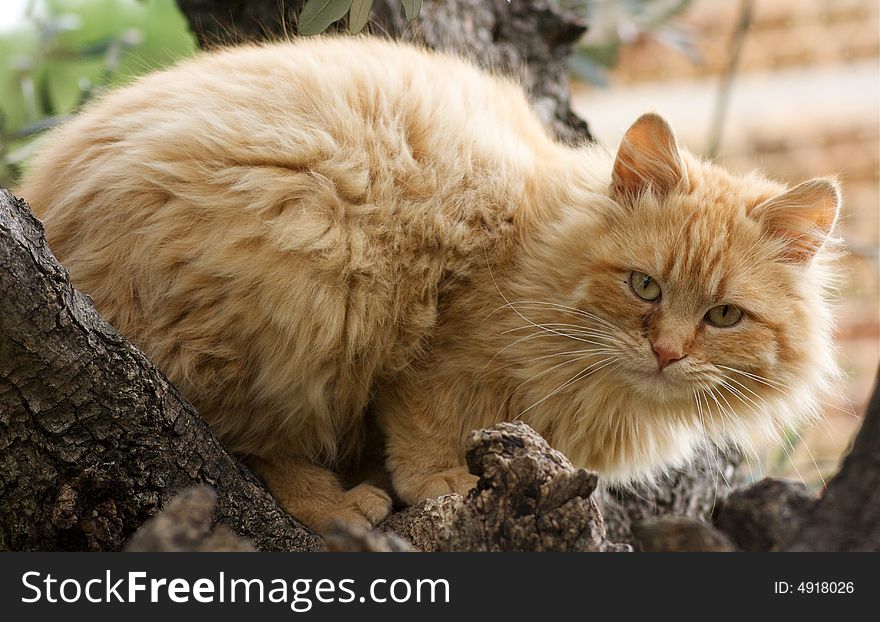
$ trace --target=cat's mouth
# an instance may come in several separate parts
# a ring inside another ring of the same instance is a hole
[[[691,400],[694,390],[701,385],[701,380],[687,369],[687,364],[683,362],[673,364],[662,369],[652,362],[652,364],[643,364],[621,365],[619,372],[629,386],[640,396],[654,400],[664,402],[684,400]]]

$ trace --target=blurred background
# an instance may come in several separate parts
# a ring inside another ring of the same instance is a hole
[[[789,433],[784,446],[761,447],[751,462],[752,471],[792,477],[816,488],[834,472],[860,422],[880,359],[880,219],[880,4],[875,0],[557,0],[562,5],[585,14],[591,27],[571,60],[573,106],[600,142],[613,149],[630,123],[645,110],[657,110],[671,122],[681,142],[696,153],[715,158],[734,171],[762,168],[769,176],[793,183],[815,176],[838,174],[844,183],[845,209],[842,231],[847,244],[838,327],[839,357],[848,378],[840,396],[827,404],[824,423]],[[0,186],[13,186],[48,129],[60,123],[100,91],[197,52],[197,46],[173,0],[0,0]]]
[[[0,185],[14,185],[26,160],[36,149],[45,130],[59,123],[102,90],[196,52],[197,46],[173,0],[0,0]]]

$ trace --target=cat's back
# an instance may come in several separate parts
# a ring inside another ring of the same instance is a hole
[[[50,246],[70,271],[75,284],[93,297],[100,312],[143,348],[206,413],[255,406],[267,413],[308,397],[311,412],[341,412],[362,407],[376,375],[406,366],[435,322],[438,289],[447,274],[466,275],[492,236],[513,239],[521,192],[535,164],[555,148],[514,83],[488,75],[461,60],[406,45],[364,38],[320,38],[312,40],[218,51],[146,77],[99,100],[53,136],[33,163],[20,192],[44,221]],[[224,404],[211,403],[222,387]]]
[[[296,171],[325,162],[359,168],[362,180],[351,179],[348,190],[355,194],[371,175],[374,180],[388,172],[404,178],[417,169],[431,169],[450,177],[462,169],[463,159],[490,159],[530,141],[548,142],[518,87],[506,80],[493,77],[455,57],[434,53],[414,46],[369,38],[329,38],[229,49],[207,54],[144,78],[101,99],[56,133],[29,169],[24,186],[36,210],[54,209],[62,190],[69,194],[73,181],[83,181],[90,170],[99,168],[102,179],[112,179],[113,171],[174,190],[178,181],[192,182],[225,167],[274,166]]]
[[[200,219],[236,225],[271,222],[286,251],[317,242],[295,239],[320,226],[301,222],[302,217],[353,216],[352,224],[366,224],[365,215],[443,236],[442,220],[459,221],[480,205],[493,209],[491,198],[556,149],[514,82],[486,74],[463,60],[408,45],[371,38],[331,37],[229,49],[204,55],[146,77],[97,101],[52,136],[28,169],[21,192],[46,224],[54,249],[63,255],[72,232],[94,225],[79,241],[116,228],[141,231],[142,237],[161,233],[160,222]]]

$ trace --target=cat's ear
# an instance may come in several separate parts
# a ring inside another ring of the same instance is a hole
[[[841,194],[837,180],[825,178],[816,178],[800,184],[779,196],[772,198],[757,206],[752,214],[760,220],[771,234],[782,237],[786,240],[786,248],[785,259],[796,262],[805,262],[810,260],[823,245],[828,238],[838,218],[841,202]]]
[[[675,137],[668,123],[657,114],[648,113],[641,116],[627,131],[622,140],[614,163],[610,191],[613,198],[623,201],[637,197],[650,189],[655,196],[664,197],[674,188],[687,186],[687,173],[679,151]]]

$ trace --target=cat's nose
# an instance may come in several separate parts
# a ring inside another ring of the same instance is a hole
[[[657,344],[652,343],[652,347],[657,359],[659,367],[661,371],[671,364],[684,358],[686,355],[680,351]]]

